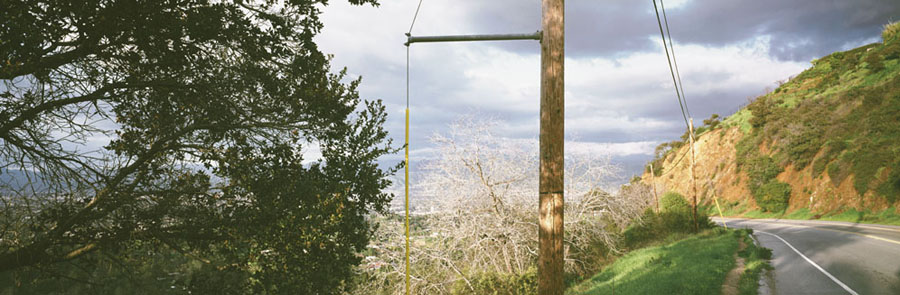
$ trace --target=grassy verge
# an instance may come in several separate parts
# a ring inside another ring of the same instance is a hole
[[[759,282],[760,276],[765,269],[773,269],[768,261],[772,254],[770,249],[764,248],[756,245],[750,236],[753,230],[747,229],[734,231],[743,241],[747,247],[738,253],[739,256],[745,259],[745,268],[738,285],[738,289],[741,295],[753,295],[758,294]]]
[[[740,204],[735,204],[721,208],[725,217],[738,217],[759,219],[761,218],[782,219],[809,220],[839,221],[857,223],[892,225],[900,225],[900,214],[897,209],[892,207],[881,211],[876,211],[866,210],[860,211],[853,208],[849,208],[833,212],[823,213],[814,212],[804,208],[791,211],[775,212],[764,212],[757,209],[753,210],[747,209],[747,206]],[[713,205],[712,207],[707,208],[707,212],[712,216],[719,216],[718,212]]]
[[[727,274],[735,265],[733,254],[738,251],[739,239],[746,239],[747,248],[737,254],[746,259],[747,270],[741,279],[740,286],[742,294],[756,294],[756,285],[760,272],[767,267],[767,249],[756,247],[746,234],[750,231],[743,230],[737,231],[717,228],[708,230],[673,243],[635,250],[620,258],[593,277],[571,288],[567,294],[718,294]],[[753,293],[744,293],[744,289]]]

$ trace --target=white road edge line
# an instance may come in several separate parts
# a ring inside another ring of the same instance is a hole
[[[759,233],[770,235],[780,240],[808,262],[840,286],[851,294],[858,295],[858,293],[853,290],[814,262],[785,240],[779,236],[774,234],[758,230],[754,230],[754,232]]]
[[[760,224],[773,224],[782,226],[793,227],[797,227],[808,228],[817,230],[824,231],[838,232],[844,234],[851,234],[868,238],[882,241],[896,244],[900,244],[900,241],[895,240],[882,237],[861,232],[850,231],[843,229],[836,229],[824,227],[814,225],[795,223],[783,223],[775,221],[742,219],[742,221]],[[725,224],[724,219],[721,223]]]
[[[844,227],[855,228],[863,228],[877,230],[885,231],[900,232],[900,230],[892,228],[886,228],[882,227],[870,226],[858,224],[852,225],[844,224],[839,222],[819,221],[820,223],[826,225],[832,225]],[[802,223],[796,223],[798,224],[805,225]],[[806,225],[804,226],[808,226],[810,225]]]
[[[782,224],[795,224],[803,226],[811,227],[815,227],[815,225],[802,224],[805,221],[814,221],[815,223],[819,223],[823,225],[831,225],[844,227],[857,228],[864,228],[876,230],[896,232],[900,232],[900,229],[890,228],[885,227],[871,226],[863,224],[856,223],[851,225],[843,222],[835,221],[807,220],[778,219],[758,219],[738,218],[734,218],[730,217],[726,218],[714,217],[714,218],[722,220],[726,219],[762,222]]]

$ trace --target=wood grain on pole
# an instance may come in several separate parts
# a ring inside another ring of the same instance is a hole
[[[543,36],[541,42],[541,84],[540,131],[539,228],[538,295],[563,294],[564,288],[563,276],[564,272],[563,222],[564,206],[564,182],[563,178],[564,170],[564,0],[542,0],[542,20]]]

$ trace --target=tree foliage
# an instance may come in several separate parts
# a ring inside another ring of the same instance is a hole
[[[754,191],[753,193],[756,198],[757,203],[764,211],[773,212],[783,212],[788,206],[791,190],[791,186],[786,183],[778,181],[772,181],[763,185]]]
[[[204,287],[242,292],[330,293],[339,291],[359,259],[353,254],[365,247],[371,230],[364,216],[370,211],[383,211],[390,196],[381,192],[394,168],[383,170],[376,165],[377,157],[394,151],[382,126],[386,115],[381,102],[361,102],[356,90],[360,80],[344,83],[345,71],[332,75],[328,56],[319,51],[312,38],[323,28],[318,16],[327,1],[303,0],[275,1],[61,1],[5,0],[0,8],[0,152],[0,190],[3,214],[0,218],[0,271],[48,271],[63,261],[88,267],[139,249],[153,252],[172,251],[201,262],[216,276],[183,281],[183,288],[202,291]],[[80,272],[66,277],[93,285],[98,278]],[[314,147],[322,151],[320,160],[303,156]],[[373,0],[350,0],[355,4],[378,4]]]
[[[671,191],[664,194],[660,201],[660,208],[662,212],[672,212],[682,214],[691,214],[691,205],[681,194]]]

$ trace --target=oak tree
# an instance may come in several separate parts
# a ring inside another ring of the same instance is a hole
[[[0,272],[49,271],[60,262],[90,264],[106,259],[117,262],[135,251],[171,251],[200,262],[210,271],[180,283],[187,289],[225,289],[238,292],[332,293],[343,287],[372,231],[365,217],[369,212],[383,211],[391,196],[382,192],[395,168],[379,168],[377,158],[394,151],[384,129],[385,107],[378,101],[361,101],[356,90],[361,80],[345,81],[346,71],[331,73],[330,58],[321,52],[312,39],[323,27],[319,16],[327,0],[245,1],[175,0],[87,0],[81,1],[13,0],[0,3],[0,228]],[[63,277],[96,285],[104,280],[85,274]],[[354,4],[377,4],[376,0],[349,0]],[[320,150],[321,158],[308,157],[310,150]]]

